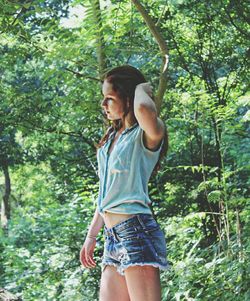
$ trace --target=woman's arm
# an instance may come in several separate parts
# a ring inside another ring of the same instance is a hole
[[[96,208],[95,213],[92,220],[88,231],[87,238],[95,238],[98,234],[101,228],[103,227],[104,223],[103,219]]]
[[[96,210],[91,223],[89,227],[88,233],[86,237],[85,241],[80,252],[80,261],[84,267],[88,268],[92,268],[96,266],[96,263],[93,257],[95,247],[96,243],[96,237],[103,226],[104,224],[103,218],[102,218],[97,209]]]
[[[151,87],[149,83],[144,83],[137,85],[135,92],[134,106],[134,110],[135,116],[140,126],[145,132],[144,139],[145,137],[145,144],[147,148],[153,149],[158,146],[164,135],[165,128],[162,120],[158,116],[156,106],[154,102],[151,97],[152,93]]]

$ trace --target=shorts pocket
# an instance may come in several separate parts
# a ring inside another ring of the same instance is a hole
[[[159,230],[160,230],[160,226],[159,225],[153,217],[149,217],[151,218],[148,218],[144,220],[143,221],[144,225],[146,228],[146,232],[153,232]]]
[[[129,227],[131,228],[124,229],[118,232],[117,231],[117,236],[122,240],[120,241],[136,240],[140,239],[139,238],[139,234],[137,229],[133,227]]]
[[[166,258],[166,241],[165,236],[163,231],[159,228],[159,229],[153,232],[150,232],[149,235],[152,246],[154,248],[155,252],[160,260],[163,262],[165,262]]]

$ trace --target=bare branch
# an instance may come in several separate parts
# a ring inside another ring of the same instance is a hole
[[[163,97],[167,87],[167,70],[169,58],[168,50],[166,42],[163,36],[160,32],[157,27],[154,23],[152,19],[146,11],[145,9],[140,2],[140,1],[136,0],[132,0],[132,1],[142,16],[144,20],[159,46],[161,53],[162,59],[162,63],[160,77],[157,94],[156,95],[156,106],[159,113]]]
[[[76,71],[72,70],[68,68],[66,68],[64,69],[74,74],[78,77],[86,78],[89,79],[100,82],[101,80],[101,79],[85,75],[86,74],[82,74]]]
[[[36,130],[41,132],[54,133],[62,135],[65,135],[73,137],[79,138],[85,142],[87,144],[94,150],[96,150],[96,148],[93,142],[89,139],[83,136],[81,132],[80,131],[76,132],[70,131],[72,132],[67,132],[60,130],[59,131],[56,127],[52,128],[47,128],[39,126],[38,125],[27,120],[26,123],[26,124],[23,122],[19,122],[11,123],[17,125],[18,125],[27,129],[32,130]],[[23,121],[25,121],[24,119]]]

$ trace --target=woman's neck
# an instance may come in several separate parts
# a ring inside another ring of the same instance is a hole
[[[122,120],[122,125],[120,130],[119,131],[121,130],[122,131],[133,126],[137,121],[135,117],[134,117],[129,114],[124,118],[126,119]]]

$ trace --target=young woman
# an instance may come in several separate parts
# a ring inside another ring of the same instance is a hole
[[[100,301],[161,301],[161,292],[159,270],[168,268],[166,257],[166,244],[164,234],[153,217],[150,207],[151,202],[148,193],[148,182],[151,175],[159,166],[159,160],[166,153],[168,145],[168,136],[163,122],[157,115],[156,107],[152,97],[151,87],[139,70],[130,66],[122,66],[113,69],[106,74],[102,89],[104,98],[101,104],[107,119],[112,123],[100,142],[97,153],[98,167],[100,182],[96,211],[88,231],[86,239],[80,253],[80,261],[85,268],[93,268],[96,264],[93,257],[97,234],[104,225],[105,242],[102,263],[102,272],[100,290]]]

